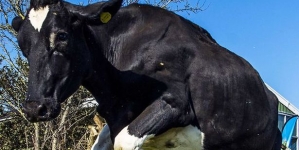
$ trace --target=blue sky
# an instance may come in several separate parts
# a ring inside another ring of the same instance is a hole
[[[218,0],[207,0],[205,10],[196,14],[181,14],[186,18],[194,22],[204,28],[208,30],[215,40],[221,45],[249,61],[254,68],[259,72],[263,80],[299,109],[299,0],[276,0],[272,1],[268,0],[249,0],[245,1],[239,0],[232,0],[228,1]]]

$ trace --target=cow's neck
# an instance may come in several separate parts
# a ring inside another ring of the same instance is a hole
[[[111,93],[113,90],[111,86],[111,82],[118,82],[113,78],[116,78],[117,72],[118,72],[108,60],[105,56],[105,52],[107,48],[107,45],[109,42],[108,38],[101,28],[92,27],[88,27],[88,28],[85,32],[85,37],[89,37],[87,41],[88,49],[90,53],[91,59],[91,66],[90,74],[87,78],[83,83],[83,87],[84,85],[93,95],[97,99],[104,99],[102,100],[110,99],[111,103],[113,99],[110,98],[112,94]],[[104,39],[106,41],[104,41],[100,39]],[[97,33],[101,33],[102,34],[97,34]]]
[[[123,84],[121,83],[120,76],[126,76],[127,72],[120,71],[114,67],[112,63],[113,59],[107,56],[108,54],[112,54],[108,51],[114,51],[109,39],[111,38],[108,35],[107,30],[100,27],[88,27],[88,31],[85,32],[85,37],[89,37],[89,40],[86,41],[91,55],[92,69],[88,78],[83,82],[83,86],[87,88],[93,95],[97,100],[99,104],[98,111],[100,115],[104,117],[109,124],[109,126],[113,127],[112,123],[119,124],[123,122],[124,126],[131,120],[135,117],[134,112],[128,112],[128,108],[130,105],[128,99],[124,98],[121,87]],[[127,114],[125,112],[131,113],[132,115],[128,117],[122,117]],[[117,133],[117,130],[122,130],[121,129],[114,129]],[[126,120],[120,120],[120,118],[124,118]],[[128,107],[122,107],[127,105]]]
[[[121,49],[122,45],[121,43],[116,43],[110,42],[115,33],[114,31],[120,26],[127,23],[125,22],[118,22],[118,20],[114,20],[116,21],[111,21],[107,24],[96,25],[92,26],[87,26],[84,30],[84,35],[87,40],[86,40],[90,53],[92,61],[92,68],[91,75],[83,84],[93,95],[97,99],[101,99],[101,105],[105,105],[107,103],[111,106],[114,102],[116,94],[118,96],[118,90],[116,85],[120,85],[119,77],[122,72],[115,68],[113,64],[114,59],[117,52]],[[118,12],[118,16],[122,15],[125,13],[120,13]],[[121,27],[122,31],[126,31],[127,30]],[[106,108],[108,107],[102,106]]]

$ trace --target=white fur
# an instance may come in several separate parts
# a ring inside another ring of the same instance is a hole
[[[204,143],[204,138],[205,136],[203,132],[201,132],[201,144],[203,147]]]
[[[43,23],[44,22],[49,11],[49,7],[47,6],[43,7],[42,7],[36,10],[35,10],[32,8],[29,13],[29,18],[30,22],[35,29],[39,32],[41,30]]]
[[[136,137],[128,133],[128,127],[126,127],[119,133],[115,139],[114,150],[202,150],[202,135],[200,131],[200,130],[193,126],[190,125],[185,127],[173,128],[158,136],[150,135],[146,135],[141,138]]]
[[[56,34],[55,33],[51,33],[50,36],[49,40],[50,44],[50,48],[52,48],[52,50],[55,46],[55,42]]]
[[[198,128],[191,125],[185,127],[173,128],[160,135],[148,140],[149,141],[144,142],[143,146],[142,146],[141,150],[149,150],[147,149],[154,150],[202,150],[202,136],[201,132]]]
[[[142,138],[138,138],[128,134],[127,126],[116,136],[114,147],[114,150],[172,150],[202,150],[204,134],[194,126],[189,125],[189,126],[177,128],[173,128],[158,136],[154,137],[153,135],[149,136],[145,136]],[[97,138],[91,150],[111,150],[113,146],[110,138],[110,131],[108,125],[106,125],[101,132]]]
[[[114,150],[139,150],[142,145],[143,145],[144,141],[150,138],[154,137],[154,135],[144,135],[144,136],[140,138],[133,136],[135,135],[130,135],[128,131],[128,126],[127,126],[123,129],[122,129],[120,133],[116,136],[114,144]]]

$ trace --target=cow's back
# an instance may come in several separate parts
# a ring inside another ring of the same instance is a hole
[[[183,108],[192,107],[197,124],[200,129],[205,135],[204,145],[205,149],[237,149],[248,150],[271,149],[275,141],[275,137],[280,134],[277,129],[277,99],[271,92],[266,89],[264,84],[258,73],[247,61],[226,49],[218,45],[206,30],[171,12],[151,6],[134,4],[122,9],[115,17],[124,18],[129,21],[121,26],[121,30],[116,29],[111,39],[111,45],[116,44],[121,45],[113,50],[117,53],[111,63],[118,69],[122,71],[130,70],[135,73],[145,75],[163,83],[168,87],[167,92],[171,93],[179,98]],[[113,20],[115,24],[119,24],[118,20]]]

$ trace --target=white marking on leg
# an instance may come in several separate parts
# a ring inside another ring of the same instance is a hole
[[[149,139],[155,136],[153,135],[144,135],[143,137],[139,138],[133,135],[130,135],[128,131],[128,126],[125,127],[125,128],[121,130],[121,131],[115,138],[114,146],[114,150],[139,150],[143,144],[145,140]]]
[[[44,6],[46,7],[42,7],[36,10],[35,10],[32,8],[29,13],[29,18],[30,22],[34,28],[35,29],[39,32],[42,27],[43,23],[44,22],[49,11],[49,6]]]

